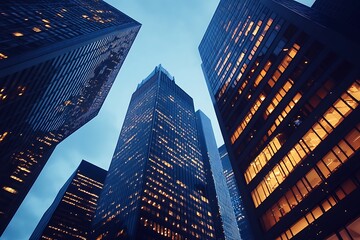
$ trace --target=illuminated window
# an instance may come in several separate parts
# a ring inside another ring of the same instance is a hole
[[[3,134],[0,134],[0,142],[3,141],[8,134],[8,132],[4,132]]]
[[[337,204],[337,202],[331,195],[328,197],[319,203],[320,204],[311,209],[308,213],[304,213],[305,215],[306,216],[302,217],[293,224],[290,228],[291,232],[286,231],[279,236],[281,237],[276,238],[276,240],[285,239],[291,239],[300,232],[304,229],[311,223],[322,216],[324,213],[328,211]],[[351,179],[348,179],[334,192],[340,200],[344,198],[356,189],[357,187]],[[345,193],[344,189],[346,188],[349,190]],[[339,197],[341,194],[341,198]],[[289,233],[291,234],[286,234]]]
[[[292,165],[287,165],[287,170],[284,176],[278,176],[274,175],[274,171],[278,168],[278,165],[273,168],[264,178],[254,190],[253,189],[254,194],[252,194],[255,207],[258,207],[285,179],[300,163],[307,155],[316,148],[327,135],[333,131],[333,129],[329,129],[328,132],[325,131],[320,123],[323,119],[330,123],[333,128],[336,128],[343,120],[345,116],[351,113],[354,108],[358,105],[358,102],[352,102],[351,107],[345,108],[348,109],[341,114],[336,110],[335,110],[334,106],[339,106],[339,102],[343,101],[342,99],[346,93],[344,93],[339,100],[336,101],[332,107],[331,107],[324,113],[323,118],[313,125],[312,127],[300,140],[286,155],[279,163],[281,167],[285,161],[289,161],[285,158],[288,158],[292,163]],[[269,192],[265,192],[265,196],[258,196],[258,198],[254,197],[264,183],[268,186]],[[353,89],[354,84],[359,87],[356,82],[346,91],[349,92],[349,89]],[[330,159],[328,163],[332,160]]]
[[[20,32],[15,32],[12,34],[16,37],[20,37],[25,35],[24,34]]]
[[[266,108],[266,113],[265,118],[267,118],[267,116],[271,114],[275,107],[276,107],[286,94],[291,88],[293,86],[293,82],[290,78],[290,80],[288,80],[275,96],[272,100],[267,109]]]
[[[246,127],[247,125],[250,121],[253,116],[261,105],[261,104],[265,99],[265,95],[261,94],[260,95],[253,105],[250,109],[248,114],[244,119],[238,126],[234,132],[231,138],[231,143],[233,143],[237,140],[241,133]]]
[[[265,76],[271,65],[271,63],[269,60],[264,67],[260,72],[256,79],[255,78],[254,87],[257,87],[262,80]]]
[[[41,32],[41,29],[37,27],[34,27],[31,29],[35,32]]]
[[[9,57],[3,53],[0,53],[0,60],[3,59],[5,59]]]
[[[8,192],[13,194],[17,194],[17,191],[14,189],[10,187],[4,186],[3,189],[4,190]]]
[[[269,136],[275,131],[276,127],[280,125],[280,124],[283,120],[293,108],[298,102],[302,96],[300,93],[297,93],[293,98],[288,104],[282,112],[277,118],[274,123],[270,128],[268,131],[268,136]],[[272,109],[271,111],[273,111]]]
[[[281,147],[281,145],[277,137],[274,137],[259,155],[251,162],[249,167],[248,168],[245,172],[245,178],[247,183],[249,183],[256,175],[266,164],[275,154]]]

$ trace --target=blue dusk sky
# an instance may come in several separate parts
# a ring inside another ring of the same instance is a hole
[[[127,109],[131,96],[138,84],[152,72],[155,67],[160,64],[174,76],[176,83],[194,99],[195,110],[200,109],[211,119],[218,146],[223,145],[223,140],[217,122],[201,68],[201,60],[197,49],[219,1],[219,0],[130,0],[125,1],[115,0],[108,0],[107,2],[142,24],[140,31],[99,114],[83,127],[59,144],[1,238],[3,240],[20,240],[29,238],[43,214],[53,201],[56,195],[62,186],[77,167],[82,159],[86,160],[103,168],[108,169],[117,140]],[[303,0],[299,1],[310,6],[315,0]]]

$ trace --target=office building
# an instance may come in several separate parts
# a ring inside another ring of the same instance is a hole
[[[199,146],[194,107],[192,98],[176,85],[174,80],[164,68],[158,66],[138,87],[132,96],[115,151],[110,165],[94,220],[95,230],[93,238],[98,239],[207,239],[215,238],[214,222],[208,198],[206,172]]]
[[[360,45],[358,40],[359,32],[358,24],[345,24],[339,29],[335,23],[345,14],[326,14],[318,4],[325,4],[324,11],[332,5],[338,5],[339,1],[320,1],[312,8],[291,0],[221,0],[199,47],[203,70],[219,122],[245,209],[249,217],[249,221],[256,239],[354,239],[359,236],[360,222],[360,206],[358,202],[360,198],[359,126],[360,74]],[[350,8],[357,8],[359,4],[350,5]],[[346,9],[351,13],[355,9]]]
[[[30,240],[47,239],[61,239],[65,240],[76,239],[88,239],[92,227],[91,222],[95,212],[98,200],[106,175],[106,171],[88,162],[83,160],[79,166],[60,190],[54,201],[49,208],[44,214],[30,238]]]
[[[1,235],[39,174],[56,145],[91,119],[96,116],[140,28],[140,24],[103,1],[67,0],[51,2],[42,0],[24,1],[26,0],[12,1],[5,0],[1,2],[0,78],[0,224],[0,235]]]
[[[199,109],[196,113],[196,119],[201,151],[208,181],[207,182],[210,203],[215,217],[214,222],[217,239],[235,240],[248,239],[246,238],[241,238],[239,232],[236,222],[234,211],[231,201],[229,192],[223,172],[219,153],[217,147],[210,119],[201,111]]]
[[[222,145],[218,150],[220,155],[221,161],[223,168],[223,173],[225,177],[228,190],[230,194],[231,202],[235,216],[239,231],[240,231],[240,235],[242,239],[251,240],[255,239],[254,238],[249,225],[248,217],[245,211],[237,185],[233,170],[230,161],[225,145]]]

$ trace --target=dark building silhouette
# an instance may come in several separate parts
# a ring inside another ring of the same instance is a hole
[[[199,109],[196,113],[196,118],[198,133],[198,138],[200,142],[200,147],[207,176],[207,186],[209,195],[209,199],[214,215],[214,222],[217,239],[235,240],[248,239],[246,238],[241,238],[239,232],[236,222],[234,211],[233,209],[229,192],[223,172],[220,156],[217,147],[210,119],[201,111]]]
[[[1,41],[0,48],[0,200],[0,235],[1,235],[45,164],[57,144],[91,119],[96,116],[139,30],[140,24],[109,5],[102,1],[66,0],[59,2],[51,2],[43,0],[26,0],[10,1],[5,0],[1,3],[0,26]]]
[[[360,139],[359,126],[360,74],[360,42],[356,40],[359,33],[358,23],[345,26],[340,30],[332,20],[345,14],[334,16],[321,11],[319,4],[327,4],[324,9],[333,4],[338,5],[340,1],[321,1],[310,8],[292,0],[221,0],[199,47],[203,70],[211,95],[245,209],[256,239],[355,239],[359,237],[360,222],[359,155]],[[348,12],[353,11],[360,12],[358,4],[348,5]]]
[[[60,190],[54,201],[47,211],[44,214],[30,238],[31,240],[46,239],[61,239],[65,240],[76,239],[88,239],[89,235],[91,232],[91,222],[96,210],[97,203],[106,175],[106,171],[88,162],[83,160],[79,166]]]
[[[213,215],[208,198],[206,172],[199,145],[194,107],[192,98],[176,85],[174,79],[159,65],[138,87],[132,96],[130,103],[102,192],[94,220],[94,239],[194,239],[198,238],[205,239],[216,238],[215,233]]]
[[[245,212],[244,208],[236,181],[225,145],[222,145],[218,150],[220,155],[221,161],[223,168],[223,173],[225,177],[228,190],[230,194],[232,207],[235,214],[236,220],[240,234],[241,238],[245,240],[253,240],[254,238],[248,221],[248,217]]]
[[[360,25],[360,18],[359,16],[360,2],[356,0],[316,0],[312,6],[312,9],[316,11],[315,15],[320,15],[323,20],[324,21],[331,26],[334,30],[346,35],[350,38],[354,38],[354,41],[360,41],[360,31],[359,33]]]

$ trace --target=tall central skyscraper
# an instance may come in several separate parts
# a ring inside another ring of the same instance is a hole
[[[140,24],[101,0],[65,0],[57,1],[35,0],[21,0],[13,1],[5,0],[1,2],[0,27],[0,167],[0,236],[8,224],[45,164],[57,144],[94,117],[96,116],[112,85],[139,30]]]
[[[140,84],[132,97],[124,122],[99,202],[94,221],[96,239],[194,239],[198,238],[205,239],[215,238],[214,223],[208,196],[206,174],[200,150],[193,102],[192,98],[176,85],[174,79],[160,65]]]

